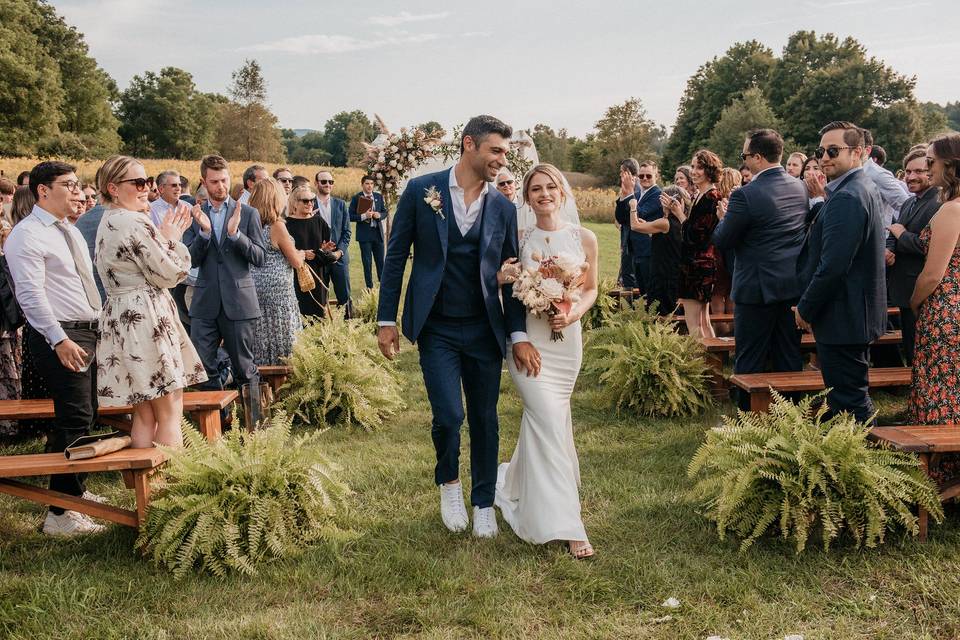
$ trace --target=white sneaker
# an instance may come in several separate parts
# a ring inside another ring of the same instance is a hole
[[[441,516],[444,524],[451,532],[461,532],[467,529],[469,522],[463,498],[461,483],[458,482],[453,484],[440,484],[441,506]]]
[[[89,491],[85,491],[81,496],[81,498],[88,500],[97,502],[103,504],[107,504],[107,499],[104,497],[93,493]]]
[[[57,515],[50,511],[48,512],[43,525],[42,532],[47,535],[67,537],[101,532],[106,528],[101,525],[97,524],[79,512],[67,510],[62,515]]]
[[[474,513],[473,536],[481,538],[492,538],[498,536],[498,528],[495,511],[494,507],[479,508],[481,507],[474,507]]]

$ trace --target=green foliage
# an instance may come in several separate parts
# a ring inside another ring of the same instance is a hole
[[[534,126],[530,133],[536,147],[539,158],[541,162],[552,164],[563,171],[569,171],[573,169],[571,153],[573,144],[577,139],[569,135],[566,129],[561,128],[557,133],[548,125],[540,123]]]
[[[197,90],[189,72],[173,67],[165,67],[157,74],[149,71],[133,77],[127,89],[121,94],[117,112],[121,122],[119,132],[127,152],[139,157],[193,159],[211,151],[219,125],[220,109],[219,104],[226,98],[203,93]]]
[[[634,157],[642,160],[655,158],[654,140],[666,134],[647,115],[639,98],[631,98],[621,104],[613,105],[606,110],[602,118],[595,123],[596,134],[591,141],[594,148],[593,157],[589,172],[613,181],[618,178],[620,162],[625,158]]]
[[[365,289],[354,299],[353,308],[355,317],[368,324],[376,326],[376,321],[379,302],[379,288]]]
[[[292,437],[290,418],[278,411],[267,428],[251,433],[236,429],[227,432],[221,440],[211,443],[185,422],[183,428],[186,448],[169,451],[170,459],[164,469],[165,483],[151,504],[137,546],[148,553],[154,562],[171,570],[178,580],[196,568],[222,577],[233,571],[249,575],[255,574],[260,563],[293,555],[305,546],[321,539],[332,527],[330,520],[347,487],[333,478],[334,467],[322,455],[318,440],[319,431]]]
[[[642,416],[681,417],[698,415],[711,404],[705,360],[699,343],[688,336],[678,334],[672,323],[653,317],[649,310],[641,306],[637,309],[612,315],[605,326],[591,331],[585,344],[584,375],[596,384],[601,402],[620,411],[624,409]]]
[[[712,130],[707,146],[721,157],[725,165],[736,167],[741,163],[740,157],[747,131],[757,128],[769,128],[781,130],[782,124],[767,102],[761,90],[755,87],[747,90],[722,111],[720,118]]]
[[[285,158],[285,149],[281,139],[281,133],[276,116],[271,112],[266,103],[266,83],[257,60],[248,60],[232,74],[232,83],[228,89],[231,100],[220,107],[219,130],[217,136],[217,144],[222,155],[229,160],[257,160],[271,162],[283,162]]]
[[[820,534],[824,550],[843,533],[850,533],[857,546],[875,547],[884,541],[885,532],[899,524],[915,536],[918,531],[917,519],[910,510],[919,503],[939,521],[943,515],[936,489],[922,471],[915,456],[867,444],[868,429],[846,413],[825,420],[825,392],[805,399],[796,405],[776,394],[769,413],[740,412],[736,418],[724,416],[722,426],[711,429],[689,465],[688,476],[699,478],[691,494],[704,505],[707,516],[716,523],[721,540],[728,532],[743,540],[740,549],[745,550],[766,531],[779,529],[782,539],[793,539],[798,553],[803,551],[811,535]]]
[[[598,295],[595,303],[581,319],[581,323],[583,330],[590,330],[609,325],[614,315],[620,311],[621,307],[619,300],[607,294],[617,288],[615,278],[601,278],[598,284]]]
[[[289,361],[293,371],[284,388],[285,395],[282,402],[297,422],[307,425],[355,425],[367,430],[375,430],[388,418],[395,416],[404,406],[401,394],[401,378],[393,362],[384,359],[368,323],[344,319],[342,313],[333,308],[328,319],[309,322],[295,342]]]
[[[323,135],[323,147],[330,157],[330,163],[334,166],[361,166],[365,153],[362,142],[370,142],[374,139],[376,132],[372,121],[360,109],[349,112],[341,112],[336,114],[325,123]]]

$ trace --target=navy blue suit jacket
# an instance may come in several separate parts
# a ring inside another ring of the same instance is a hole
[[[344,253],[338,264],[347,265],[349,261],[348,249],[352,233],[351,234],[350,218],[347,204],[344,200],[331,196],[330,201],[331,223],[331,241],[337,245],[337,249]],[[315,210],[319,216],[319,198],[315,199]]]
[[[660,218],[664,215],[660,202],[661,188],[654,184],[637,202],[637,214],[641,220],[649,222]],[[652,240],[650,234],[641,233],[629,230],[629,240],[631,252],[635,259],[650,256]],[[629,209],[627,209],[628,218],[626,226],[630,230]]]
[[[362,191],[352,197],[349,207],[349,212],[350,220],[356,223],[356,239],[358,243],[381,241],[383,240],[383,225],[386,218],[387,210],[383,196],[378,192],[373,192],[373,211],[381,213],[381,219],[377,220],[361,220],[358,211],[358,206],[359,198],[363,195]]]
[[[732,278],[732,298],[737,303],[760,305],[794,301],[800,296],[801,290],[797,272],[797,261],[805,240],[808,197],[803,182],[788,175],[782,167],[775,167],[761,173],[745,186],[730,193],[726,215],[713,232],[713,243],[721,251],[733,250],[735,254],[734,271]]]
[[[838,345],[864,345],[873,342],[885,332],[887,316],[884,251],[886,234],[883,223],[883,207],[879,192],[871,179],[860,170],[848,175],[829,196],[811,228],[800,259],[800,277],[804,290],[797,306],[801,317],[811,324],[818,343]]]
[[[228,320],[243,320],[260,318],[261,311],[253,279],[250,272],[250,266],[261,267],[265,261],[266,247],[258,211],[248,205],[242,205],[240,226],[235,240],[226,235],[226,227],[237,203],[232,199],[228,198],[221,236],[223,240],[218,243],[213,229],[209,238],[204,238],[196,221],[184,233],[183,242],[189,249],[193,266],[200,267],[190,309],[191,318],[216,319],[222,308]],[[203,212],[209,215],[210,205],[209,200],[203,207]]]
[[[387,248],[381,284],[377,321],[396,322],[404,270],[412,247],[414,251],[412,271],[408,281],[402,318],[402,332],[412,343],[416,341],[431,311],[443,277],[446,263],[449,224],[456,224],[449,187],[449,173],[453,168],[412,179],[404,190],[397,207]],[[512,287],[506,284],[502,289],[502,303],[496,275],[505,259],[519,256],[516,206],[495,189],[490,187],[485,198],[481,216],[480,260],[481,286],[489,322],[504,355],[506,351],[506,338],[510,333],[527,330],[524,306],[512,296]],[[431,186],[441,192],[442,216],[431,208],[424,200],[424,195]]]

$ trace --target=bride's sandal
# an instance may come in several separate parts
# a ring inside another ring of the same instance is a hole
[[[593,547],[589,542],[581,541],[569,541],[568,546],[569,552],[575,559],[580,560],[586,559],[594,557],[595,553]],[[575,548],[574,544],[576,543],[580,543]]]

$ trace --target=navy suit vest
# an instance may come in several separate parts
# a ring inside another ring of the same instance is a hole
[[[481,235],[482,214],[474,223],[465,236],[461,234],[457,221],[451,218],[448,222],[448,241],[446,265],[438,293],[432,309],[432,313],[451,318],[464,318],[485,315],[485,305],[481,285],[479,244]]]

